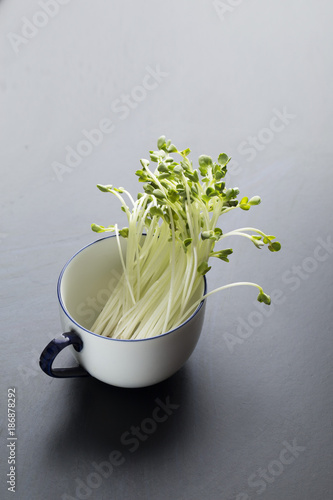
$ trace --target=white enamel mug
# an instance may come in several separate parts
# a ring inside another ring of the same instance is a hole
[[[165,380],[179,370],[191,355],[198,341],[204,320],[205,300],[200,303],[193,313],[178,327],[168,332],[152,338],[133,340],[119,340],[94,334],[90,329],[106,301],[122,270],[117,243],[115,235],[97,240],[81,249],[67,262],[60,274],[58,282],[58,296],[62,326],[65,332],[50,342],[41,354],[40,365],[43,371],[51,377],[73,377],[90,375],[108,384],[128,388],[145,387]],[[53,362],[59,352],[68,345],[80,365],[72,368],[52,368]],[[206,293],[207,284],[204,276],[201,288],[193,299],[193,303]],[[122,250],[125,251],[127,241],[121,237]]]

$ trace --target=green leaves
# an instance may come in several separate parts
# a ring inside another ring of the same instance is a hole
[[[185,171],[184,173],[185,177],[186,177],[190,180],[195,183],[197,183],[199,182],[199,178],[197,170],[192,171],[194,172]]]
[[[250,208],[250,204],[248,202],[248,197],[243,197],[241,201],[240,202],[239,207],[244,210],[249,210]]]
[[[188,148],[186,148],[186,149],[180,152],[180,153],[183,157],[187,157],[191,152],[192,151]]]
[[[264,293],[262,288],[257,297],[258,302],[263,303],[267,304],[265,305],[269,305],[271,304],[271,300],[270,296]]]
[[[211,198],[217,194],[215,189],[212,187],[208,187],[205,192],[205,194],[207,198]]]
[[[225,191],[225,196],[227,200],[231,200],[236,198],[238,196],[239,192],[238,186],[234,188],[230,188]]]
[[[150,153],[150,157],[151,161],[156,162],[158,162],[159,158],[159,156],[153,153]]]
[[[160,200],[164,200],[165,198],[165,194],[160,190],[162,189],[153,189],[152,193],[156,198]]]
[[[163,147],[164,145],[165,147],[166,142],[166,138],[165,136],[161,136],[157,141],[157,145],[158,149],[162,149]]]
[[[280,250],[281,246],[280,242],[276,241],[272,241],[275,239],[275,236],[269,235],[264,235],[262,232],[262,235],[252,235],[251,239],[252,239],[253,243],[258,247],[256,248],[260,248],[266,244],[268,245],[268,249],[272,252],[276,252]]]
[[[207,175],[209,167],[210,167],[213,165],[212,158],[209,156],[205,155],[201,155],[198,160],[199,164],[199,169],[202,176],[203,176]]]
[[[103,185],[97,184],[97,188],[101,191],[104,192],[110,192],[114,191],[115,192],[122,193],[124,192],[124,188],[121,187],[117,188],[111,185]]]
[[[201,239],[204,240],[210,239],[214,241],[218,241],[222,235],[222,230],[219,228],[215,228],[214,230],[210,230],[202,231],[201,234]]]
[[[92,225],[91,223],[91,228],[93,231],[98,233],[103,232],[112,232],[115,230],[115,226],[111,225],[107,227],[106,227],[93,223]]]
[[[251,198],[248,202],[248,203],[250,206],[259,205],[261,202],[261,198],[259,196],[255,196]]]
[[[174,189],[170,189],[168,192],[168,197],[172,204],[176,203],[179,199],[180,197],[178,191]]]
[[[120,231],[119,229],[119,235],[125,238],[127,238],[129,233],[129,230],[126,226],[124,229],[123,227]]]
[[[112,190],[112,185],[108,185],[104,186],[104,185],[97,184],[97,187],[100,191],[105,192],[110,192],[111,188]]]
[[[157,168],[158,171],[162,173],[168,173],[169,175],[169,170],[165,163],[161,162],[160,162]]]
[[[198,266],[197,271],[200,275],[205,275],[211,268],[211,266],[208,266],[208,262],[206,261],[204,261]]]
[[[112,225],[105,227],[94,223],[92,224],[91,225],[91,229],[95,232],[99,233],[106,232],[113,232],[115,231],[115,227],[116,226]],[[120,236],[127,238],[129,233],[129,229],[127,228],[122,228],[122,229],[118,231]]]
[[[211,252],[210,256],[218,258],[226,262],[229,262],[228,256],[232,254],[233,252],[234,251],[230,248],[226,249],[224,249],[219,251],[213,252]]]
[[[98,225],[94,223],[91,224],[91,229],[95,232],[104,232],[105,230],[106,229],[102,226]]]
[[[153,206],[153,207],[150,208],[150,213],[152,217],[156,216],[159,217],[163,217],[163,212],[161,208]]]
[[[149,179],[149,177],[146,172],[142,169],[141,170],[137,170],[135,173],[139,178],[139,182],[147,182]]]
[[[220,165],[224,166],[228,164],[231,158],[229,158],[227,154],[223,153],[221,153],[218,158],[218,161]]]
[[[183,174],[184,170],[182,166],[178,165],[174,167],[173,172],[176,174],[181,176]]]
[[[244,210],[248,210],[252,207],[250,206],[259,205],[261,202],[261,198],[258,196],[253,196],[249,201],[248,197],[244,197],[240,202],[239,207]]]
[[[211,157],[206,155],[201,155],[198,160],[200,167],[207,167],[212,166],[213,162]]]
[[[273,242],[268,245],[268,249],[272,252],[276,252],[280,250],[281,248],[281,246],[280,242],[276,241],[274,242]]]

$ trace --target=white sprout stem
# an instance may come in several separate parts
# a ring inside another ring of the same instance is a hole
[[[242,236],[251,240],[252,241],[253,241],[252,237],[246,233],[238,231],[231,231],[233,232],[226,233],[226,234],[221,236],[220,239],[221,240],[226,237],[229,236],[236,236],[234,235]]]
[[[135,203],[135,202],[131,194],[126,190],[122,188],[124,193],[127,195],[134,207]]]
[[[120,258],[123,270],[128,287],[129,292],[133,303],[134,304],[136,303],[132,289],[129,279],[128,274],[123,257],[123,255],[121,247],[118,229],[117,223],[115,226],[115,230],[117,242],[119,253]]]
[[[223,202],[220,200],[218,200],[217,204],[217,208],[214,209],[213,214],[211,221],[210,229],[215,229],[218,219],[220,215],[221,209],[223,205]],[[235,208],[233,207],[232,207],[230,208]]]
[[[171,224],[172,236],[172,243],[171,264],[171,278],[169,295],[167,309],[164,322],[163,331],[166,331],[166,329],[169,319],[172,300],[173,294],[174,279],[175,271],[175,230],[173,218],[172,213],[170,207],[168,207],[168,210]]]
[[[196,235],[194,232],[192,221],[192,215],[189,206],[191,206],[191,202],[188,184],[187,183],[184,174],[182,176],[186,191],[187,202],[185,205],[187,220],[189,226],[190,236],[192,238],[192,242],[190,248],[192,249],[191,258],[191,265],[186,267],[186,276],[183,296],[182,303],[182,308],[181,312],[182,314],[186,306],[193,284],[195,278],[197,273],[197,247],[196,249],[197,241]],[[192,263],[194,258],[194,263]]]
[[[249,282],[236,282],[230,284],[219,287],[209,292],[204,295],[193,304],[189,307],[185,314],[183,314],[183,315],[179,321],[177,326],[181,324],[199,304],[205,299],[209,296],[216,293],[217,292],[230,288],[240,286],[252,286],[258,288],[261,292],[263,288],[259,285],[255,283]]]
[[[130,212],[128,207],[123,197],[116,191],[112,189],[109,191],[116,196],[120,201],[125,210],[127,216],[129,221],[131,216],[131,212]]]
[[[268,236],[267,235],[261,231],[255,228],[249,227],[244,227],[246,228],[241,228],[234,230],[228,232],[221,236],[220,240],[221,239],[225,237],[233,234],[242,232],[246,231],[250,231],[255,232],[263,236],[264,237]]]

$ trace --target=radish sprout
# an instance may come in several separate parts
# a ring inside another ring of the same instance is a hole
[[[255,228],[245,227],[225,233],[217,226],[220,216],[238,207],[246,211],[262,202],[259,196],[237,200],[238,188],[226,188],[224,179],[230,159],[225,153],[220,154],[216,163],[206,154],[199,157],[199,169],[194,169],[188,157],[190,149],[179,150],[162,135],[157,142],[158,151],[150,151],[150,161],[157,164],[153,171],[150,167],[150,162],[145,159],[140,160],[142,168],[135,173],[143,184],[143,193],[139,193],[136,200],[123,188],[116,188],[111,185],[96,185],[103,192],[109,192],[117,197],[128,220],[128,227],[119,229],[117,225],[103,226],[92,224],[92,230],[96,232],[115,232],[123,273],[91,329],[94,333],[118,339],[142,339],[158,336],[180,325],[189,317],[204,298],[218,291],[241,285],[255,287],[259,290],[258,301],[270,305],[271,299],[258,284],[249,282],[230,283],[213,290],[194,302],[194,297],[202,285],[202,277],[210,270],[209,259],[214,257],[229,263],[229,257],[234,251],[230,248],[214,251],[215,243],[231,236],[247,237],[258,249],[266,245],[271,252],[279,251],[281,246],[274,236],[268,235]],[[125,256],[121,250],[121,238],[127,238]],[[180,161],[174,160],[173,153],[180,155]],[[123,193],[127,197],[131,206],[127,206]]]

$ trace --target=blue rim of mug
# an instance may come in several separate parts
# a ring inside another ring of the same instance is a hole
[[[170,334],[176,331],[185,325],[194,318],[201,309],[205,303],[205,299],[202,300],[190,317],[178,326],[169,331],[164,333],[157,336],[140,339],[117,339],[97,334],[79,324],[70,314],[67,310],[62,298],[60,289],[63,276],[67,268],[74,258],[80,253],[92,245],[97,244],[102,241],[112,238],[116,237],[115,235],[112,235],[96,240],[86,245],[76,252],[67,262],[62,269],[59,276],[57,286],[57,294],[59,303],[64,313],[72,323],[73,323],[79,328],[99,338],[112,341],[125,342],[138,342],[151,340],[158,339],[165,336]],[[204,282],[204,286],[203,295],[206,295],[207,291],[207,280],[205,275],[203,276]]]

